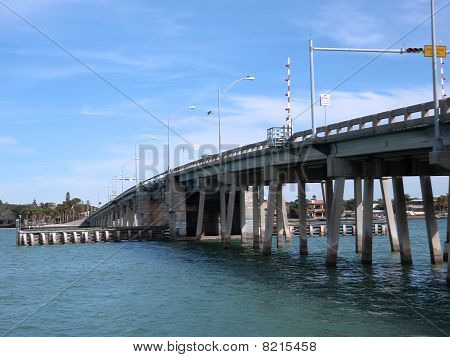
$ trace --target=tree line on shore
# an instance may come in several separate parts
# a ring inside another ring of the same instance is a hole
[[[434,198],[434,203],[435,213],[437,214],[448,213],[448,195],[442,195]],[[289,218],[298,218],[298,199],[291,202],[287,202],[287,210]],[[348,200],[344,200],[342,206],[342,213],[345,211],[351,212],[355,211],[355,199],[350,199]],[[385,208],[384,200],[380,198],[380,199],[374,201],[374,210],[384,210]],[[409,194],[405,194],[406,205],[409,205],[414,199]],[[313,211],[313,207],[308,204],[307,209],[309,211]],[[394,208],[395,211],[395,205]]]
[[[89,201],[84,202],[79,198],[71,198],[69,191],[66,194],[65,200],[58,204],[52,202],[40,203],[38,204],[35,199],[31,204],[12,204],[0,201],[0,225],[4,226],[13,225],[16,219],[20,217],[23,225],[28,226],[35,226],[43,224],[57,224],[64,223],[84,218],[91,209]]]

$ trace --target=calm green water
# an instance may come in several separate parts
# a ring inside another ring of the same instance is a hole
[[[271,257],[264,257],[247,245],[233,244],[231,251],[224,251],[218,242],[149,242],[107,243],[25,247],[15,247],[15,230],[0,230],[0,335],[25,336],[327,336],[397,336],[450,334],[450,292],[445,286],[446,265],[430,266],[424,221],[410,221],[414,265],[408,268],[400,267],[398,254],[391,254],[387,237],[374,237],[374,265],[366,268],[360,264],[358,255],[353,252],[354,237],[342,237],[340,241],[338,268],[328,270],[324,265],[326,242],[324,238],[309,238],[310,257],[298,257],[298,239],[288,247],[275,251]],[[440,220],[441,237],[445,231],[445,221]]]

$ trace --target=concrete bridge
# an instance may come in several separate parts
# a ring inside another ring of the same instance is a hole
[[[232,235],[252,240],[255,248],[262,246],[264,254],[270,254],[275,238],[278,246],[291,239],[291,230],[288,224],[283,185],[292,183],[298,186],[300,254],[308,255],[305,184],[310,183],[321,183],[326,205],[328,243],[325,262],[330,266],[337,265],[341,210],[345,180],[353,180],[356,206],[355,251],[361,253],[362,263],[370,264],[372,260],[373,194],[375,180],[379,180],[386,208],[387,227],[392,251],[399,252],[401,264],[412,264],[403,182],[404,176],[419,176],[423,196],[431,264],[441,264],[446,257],[441,248],[437,224],[434,212],[431,176],[450,176],[450,99],[440,101],[440,129],[445,149],[439,152],[433,151],[434,137],[433,101],[375,114],[317,128],[317,135],[313,138],[311,130],[302,131],[276,141],[267,140],[241,147],[195,161],[140,183],[105,205],[90,217],[90,226],[98,227],[168,226],[171,239],[201,239],[209,236],[220,237],[225,247],[229,246]],[[393,207],[388,186],[392,180],[395,207]],[[268,186],[267,213],[264,208],[264,189]],[[450,269],[446,280],[450,283]]]

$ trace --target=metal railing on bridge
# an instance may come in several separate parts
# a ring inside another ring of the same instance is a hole
[[[305,143],[331,141],[398,130],[411,128],[419,126],[432,124],[433,120],[433,110],[434,104],[432,101],[423,103],[353,119],[320,127],[316,129],[316,137],[313,137],[311,129],[295,133],[288,139],[287,143],[291,144],[301,142]],[[270,146],[268,140],[259,142],[229,150],[222,153],[222,159],[224,160],[255,152],[271,149],[277,149],[276,145]],[[219,154],[214,154],[207,157],[178,167],[170,171],[173,173],[178,173],[210,165],[215,165],[219,163]],[[450,114],[450,98],[440,100],[440,115],[442,116]]]

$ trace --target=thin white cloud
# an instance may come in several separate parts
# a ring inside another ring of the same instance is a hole
[[[0,155],[8,155],[29,156],[34,155],[37,153],[35,149],[25,146],[16,138],[11,136],[0,136]]]

